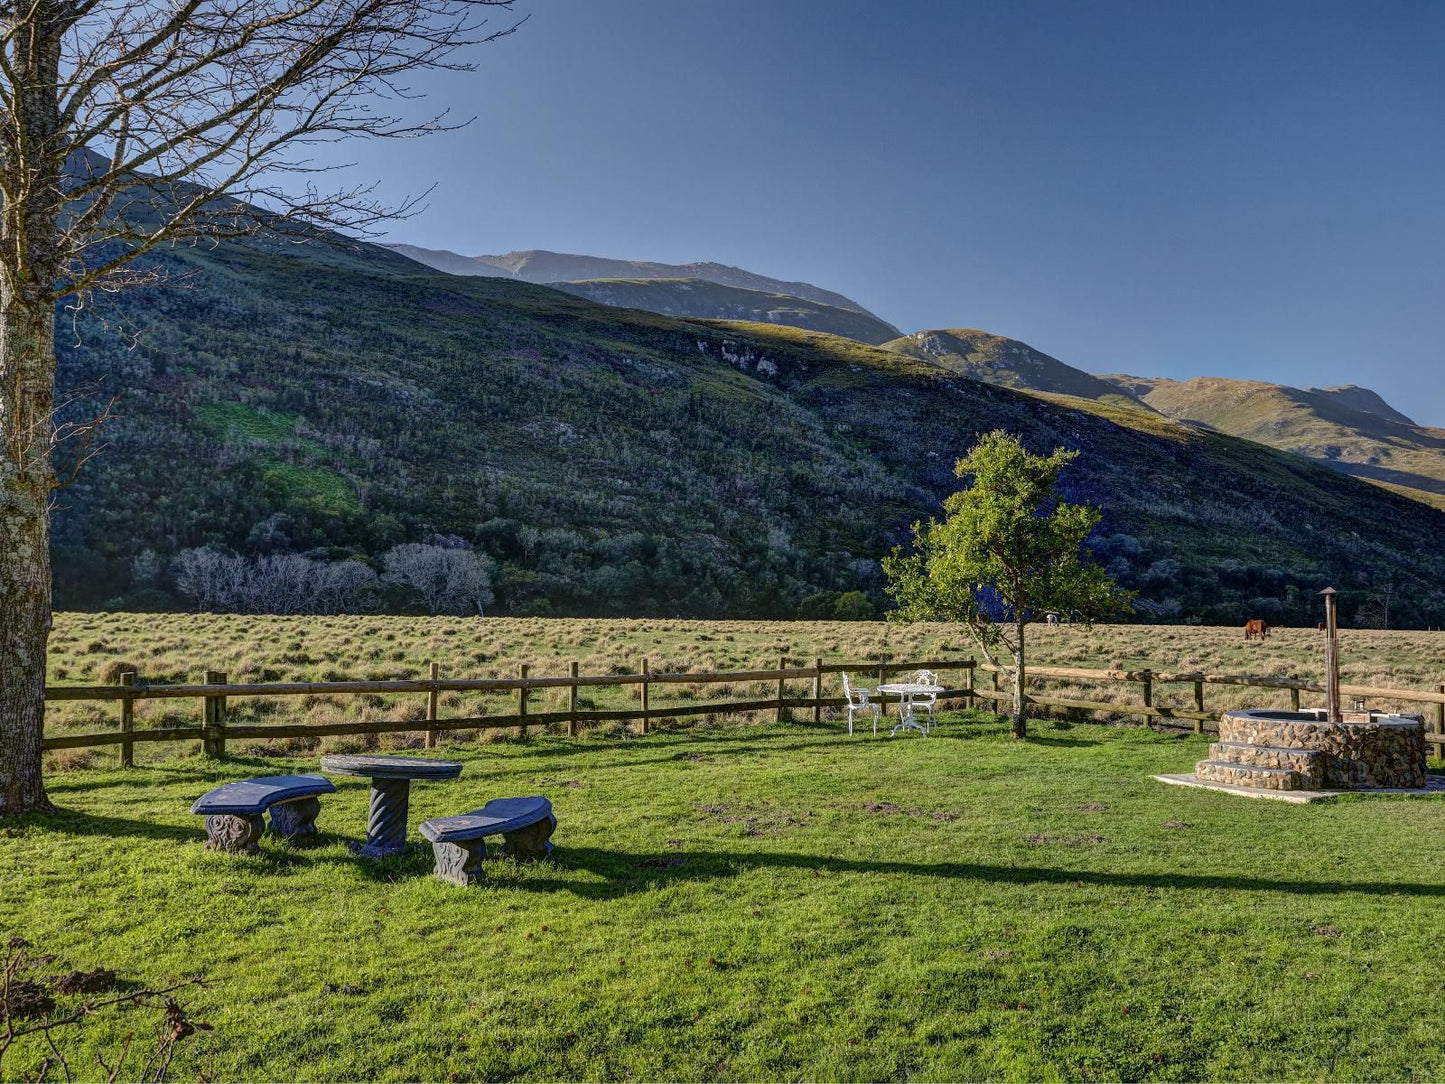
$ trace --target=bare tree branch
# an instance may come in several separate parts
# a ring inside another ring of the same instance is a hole
[[[370,232],[379,224],[416,212],[419,196],[388,205],[367,184],[324,191],[311,182],[295,187],[295,177],[332,172],[312,157],[315,147],[361,137],[407,138],[460,127],[445,111],[413,117],[407,76],[425,70],[472,71],[467,49],[514,33],[520,22],[493,29],[482,16],[488,8],[510,8],[510,0],[88,0],[33,0],[26,4],[0,4],[0,183],[9,228],[0,232],[0,275],[21,282],[40,256],[51,300],[94,288],[114,289],[154,280],[154,273],[128,277],[125,266],[158,247],[181,240],[236,238],[267,229],[294,238]],[[37,66],[37,39],[57,47],[52,116],[31,115],[16,98]],[[46,221],[54,223],[55,237],[43,237]]]
[[[41,769],[46,645],[51,622],[49,517],[54,491],[72,475],[57,475],[53,459],[57,440],[79,448],[77,465],[94,453],[108,408],[89,422],[56,426],[55,302],[162,281],[165,265],[136,262],[177,243],[217,242],[267,230],[281,237],[343,243],[417,209],[417,196],[389,206],[366,184],[326,188],[318,148],[357,138],[410,138],[459,126],[446,112],[417,112],[413,73],[472,70],[471,47],[506,36],[519,24],[489,25],[486,16],[510,9],[513,0],[0,0],[0,769],[0,815],[48,809]]]

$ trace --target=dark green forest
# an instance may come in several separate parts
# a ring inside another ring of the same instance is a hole
[[[878,561],[957,484],[952,465],[980,433],[1004,427],[1040,452],[1061,445],[1083,452],[1062,479],[1066,496],[1104,510],[1091,550],[1124,585],[1139,592],[1139,619],[1232,624],[1249,616],[1313,625],[1319,587],[1338,585],[1347,617],[1389,582],[1393,625],[1445,625],[1445,514],[1261,445],[1177,425],[1141,410],[985,386],[927,362],[826,335],[777,326],[690,321],[607,307],[526,282],[439,275],[383,248],[232,243],[210,251],[178,249],[163,256],[173,284],[127,292],[61,320],[61,390],[77,420],[116,396],[103,448],[59,495],[54,536],[57,608],[186,609],[169,570],[175,553],[200,546],[251,556],[296,552],[319,560],[376,559],[391,546],[443,536],[473,546],[494,562],[495,614],[872,617],[884,607]]]

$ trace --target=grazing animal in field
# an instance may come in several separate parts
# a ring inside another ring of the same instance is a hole
[[[1047,624],[1052,625],[1058,625],[1060,622],[1060,615],[1055,612],[1049,612],[1045,615]]]
[[[1262,640],[1268,638],[1270,633],[1270,627],[1267,622],[1262,619],[1248,619],[1245,624],[1245,640],[1252,640],[1257,639]]]
[[[1325,631],[1326,625],[1324,621],[1319,621],[1317,624],[1317,631]]]

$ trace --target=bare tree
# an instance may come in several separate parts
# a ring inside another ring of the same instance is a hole
[[[1356,612],[1356,621],[1361,627],[1386,630],[1390,629],[1391,611],[1395,596],[1395,587],[1392,580],[1387,579],[1377,583],[1369,595]]]
[[[489,562],[465,545],[448,545],[409,543],[390,548],[382,557],[386,581],[409,587],[429,614],[474,612],[480,616],[492,599]]]
[[[296,554],[278,554],[251,560],[206,549],[187,549],[177,554],[172,563],[177,590],[195,602],[199,611],[269,614],[291,614],[355,612],[371,604],[379,582],[375,572],[363,561],[352,559],[336,562],[320,561]]]
[[[54,447],[68,432],[55,421],[55,312],[58,301],[158,280],[160,272],[136,259],[179,240],[237,238],[265,229],[303,238],[328,230],[363,231],[414,208],[383,206],[368,186],[321,190],[313,147],[358,137],[407,137],[452,127],[446,114],[409,118],[407,76],[423,69],[469,70],[464,47],[495,39],[515,27],[489,31],[481,15],[512,0],[0,0],[0,815],[49,808],[41,776],[44,677],[50,616],[49,510],[57,482]],[[94,424],[76,428],[81,458],[93,451]]]

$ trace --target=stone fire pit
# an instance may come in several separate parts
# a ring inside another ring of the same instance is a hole
[[[1418,789],[1426,786],[1426,746],[1423,716],[1374,712],[1344,712],[1340,722],[1330,722],[1325,709],[1296,711],[1247,710],[1225,713],[1220,721],[1220,740],[1211,745],[1209,759],[1197,763],[1195,775],[1199,781],[1282,791],[1378,789]]]
[[[1211,744],[1208,760],[1199,761],[1192,775],[1154,775],[1161,782],[1295,802],[1309,802],[1354,791],[1384,791],[1398,793],[1445,793],[1445,778],[1427,778],[1427,749],[1423,716],[1365,711],[1342,712],[1338,640],[1337,591],[1329,586],[1320,592],[1325,604],[1325,708],[1289,711],[1260,709],[1232,711],[1221,715],[1219,740]]]
[[[1360,791],[1420,794],[1445,792],[1445,777],[1427,778],[1425,730],[1423,716],[1374,712],[1344,712],[1339,722],[1330,722],[1327,709],[1293,711],[1247,710],[1228,712],[1220,718],[1220,739],[1210,745],[1209,759],[1198,762],[1194,774],[1155,775],[1160,782],[1216,790],[1239,795],[1295,802],[1312,802]]]

